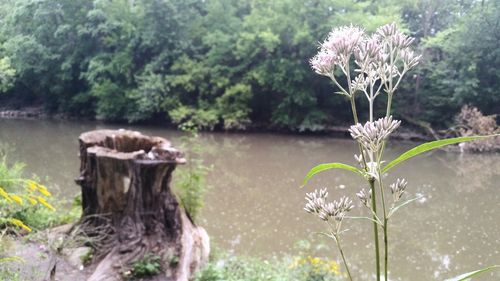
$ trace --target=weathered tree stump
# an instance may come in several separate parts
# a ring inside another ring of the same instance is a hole
[[[195,225],[180,206],[170,187],[171,176],[177,165],[186,162],[180,152],[171,146],[170,142],[160,137],[149,137],[136,132],[124,130],[98,130],[84,133],[79,137],[81,166],[80,177],[75,180],[81,186],[83,215],[76,227],[80,226],[86,234],[100,241],[95,269],[89,280],[98,281],[122,280],[123,274],[131,263],[141,258],[147,253],[153,253],[162,258],[162,273],[153,280],[173,280],[180,281],[189,280],[195,271],[207,262],[209,251],[209,239],[204,229]]]

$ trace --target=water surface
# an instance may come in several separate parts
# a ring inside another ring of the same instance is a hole
[[[354,164],[352,154],[356,148],[351,140],[324,137],[268,134],[204,133],[200,135],[207,152],[205,159],[214,168],[208,179],[210,187],[200,221],[210,234],[214,244],[228,251],[241,255],[256,255],[266,257],[274,254],[295,253],[294,245],[298,240],[309,239],[331,244],[313,233],[323,230],[322,222],[302,210],[305,193],[321,187],[328,187],[332,199],[344,195],[353,196],[364,185],[363,181],[344,171],[325,172],[312,179],[305,188],[299,189],[302,179],[309,169],[317,164],[327,162],[342,162]],[[393,217],[390,227],[391,276],[396,280],[414,281],[429,280],[440,280],[485,266],[500,263],[500,154],[463,154],[438,151],[412,160],[392,170],[385,180],[388,184],[403,174],[409,182],[407,198],[424,195],[424,199],[404,208]],[[127,128],[170,139],[174,145],[179,144],[182,133],[157,127],[132,126],[40,120],[0,120],[0,147],[8,147],[10,159],[27,163],[27,171],[48,178],[50,185],[66,198],[73,198],[80,191],[72,180],[77,176],[79,168],[77,137],[87,130],[110,128]],[[372,228],[369,222],[357,220],[345,223],[349,229],[344,238],[345,251],[359,280],[372,280],[369,275],[373,268]],[[391,159],[416,144],[392,142],[387,151],[387,158]],[[485,275],[474,280],[500,280],[500,273]],[[369,215],[358,202],[352,215]],[[329,257],[339,260],[338,252],[332,247]]]

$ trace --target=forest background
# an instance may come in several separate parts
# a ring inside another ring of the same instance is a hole
[[[456,115],[464,104],[476,106],[485,114],[499,114],[500,108],[500,2],[484,0],[381,0],[377,1],[351,0],[114,0],[1,0],[0,5],[0,86],[0,102],[3,108],[41,107],[47,113],[79,118],[134,122],[160,122],[185,128],[245,130],[257,128],[279,130],[316,131],[349,122],[350,113],[344,109],[347,103],[335,95],[329,82],[310,70],[309,61],[332,27],[351,24],[362,26],[369,32],[386,23],[395,22],[409,35],[416,38],[416,48],[423,56],[420,65],[405,78],[399,89],[395,115],[414,124],[427,124],[439,128],[447,128],[454,125]]]

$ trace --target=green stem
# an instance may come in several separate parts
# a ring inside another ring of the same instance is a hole
[[[381,159],[385,146],[385,141],[383,141],[381,149],[377,153],[377,168],[379,188],[380,188],[383,211],[383,216],[384,246],[384,277],[385,281],[387,281],[388,275],[388,256],[389,258],[388,249],[388,218],[386,205],[385,198],[385,192],[383,187],[382,176],[383,174],[381,168]]]
[[[384,222],[383,226],[384,238],[384,280],[387,281],[388,275],[388,232],[387,228],[388,224],[388,220],[385,201],[385,193],[383,188],[382,179],[382,174],[380,168],[380,158],[378,161],[378,174],[379,180],[378,180],[381,193],[381,197],[384,217],[383,216]]]
[[[392,95],[393,97],[392,93],[389,93],[388,96],[388,100],[386,113],[386,117],[390,116],[391,109],[392,99]]]
[[[360,123],[358,121],[357,111],[356,108],[355,99],[353,95],[350,98],[351,107],[353,115],[354,123],[356,124]],[[359,150],[363,161],[365,171],[368,171],[367,164],[365,157],[365,156],[362,145],[358,143]]]
[[[358,119],[356,107],[355,100],[354,96],[351,96],[350,99],[351,106],[354,122],[356,124],[360,123],[358,121]]]
[[[374,234],[375,251],[376,265],[376,269],[377,281],[380,281],[380,254],[379,243],[378,230],[378,226],[376,222],[373,222]],[[374,180],[369,180],[371,190],[372,194],[372,201],[371,203],[374,214],[373,218],[376,220],[376,213],[377,215],[376,206],[376,192],[375,187]]]
[[[338,235],[334,235],[336,243],[340,253],[345,267],[350,281],[352,281],[353,280],[347,263],[345,256],[340,243],[340,237]]]
[[[386,218],[384,218],[384,251],[385,255],[384,260],[384,277],[385,281],[389,280],[388,279],[388,259],[389,255],[388,250],[388,219]]]

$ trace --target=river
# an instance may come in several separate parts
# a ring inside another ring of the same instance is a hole
[[[206,149],[205,161],[214,167],[206,180],[210,186],[199,223],[207,229],[215,246],[236,254],[268,257],[274,254],[295,253],[294,243],[305,239],[332,245],[332,242],[314,235],[325,227],[320,220],[302,211],[305,193],[320,187],[327,187],[333,199],[347,194],[353,198],[364,182],[343,171],[330,171],[317,175],[304,189],[299,187],[304,176],[314,165],[326,162],[342,162],[354,164],[353,152],[357,149],[351,140],[317,136],[304,136],[263,133],[201,133],[201,140]],[[406,198],[425,196],[419,200],[402,208],[390,221],[390,259],[392,280],[416,281],[427,280],[440,280],[485,266],[500,263],[500,154],[465,154],[437,151],[411,160],[392,170],[385,180],[386,184],[403,175],[409,182]],[[0,148],[9,150],[9,160],[25,162],[28,174],[35,173],[62,197],[72,198],[80,193],[73,179],[77,176],[79,168],[77,139],[80,133],[93,129],[120,128],[137,130],[145,134],[161,136],[171,140],[174,146],[179,143],[182,133],[157,127],[114,125],[86,122],[39,120],[0,120]],[[345,223],[348,230],[343,239],[346,255],[360,280],[371,280],[368,273],[373,271],[373,251],[371,222],[362,220],[352,220]],[[388,161],[415,144],[399,142],[390,142],[386,153]],[[367,216],[367,211],[355,200],[357,206],[352,212],[352,216]],[[500,280],[500,273],[491,273],[474,280]],[[338,252],[331,246],[330,257],[340,261]]]

